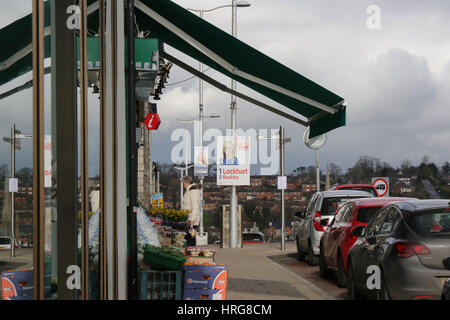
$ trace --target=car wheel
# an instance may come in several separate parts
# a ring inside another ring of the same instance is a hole
[[[391,300],[390,296],[387,289],[385,280],[384,275],[382,272],[381,279],[381,287],[378,291],[377,289],[377,294],[376,296],[377,300]]]
[[[305,259],[305,255],[301,250],[300,245],[299,247],[299,242],[298,237],[296,241],[297,245],[297,259],[300,261],[304,261]]]
[[[359,291],[356,286],[354,279],[353,269],[351,265],[350,260],[348,264],[347,281],[347,294],[349,299],[354,300],[360,300],[364,299],[364,297]]]
[[[321,277],[324,278],[329,278],[330,276],[330,271],[326,268],[326,264],[322,249],[320,250],[319,261],[319,272]]]
[[[337,287],[343,288],[347,287],[347,276],[345,273],[343,258],[341,254],[340,252],[338,255],[338,269],[336,272]]]
[[[315,256],[313,251],[311,243],[309,241],[308,250],[308,254],[307,259],[308,265],[313,266],[317,266],[319,262],[319,260],[318,256]]]

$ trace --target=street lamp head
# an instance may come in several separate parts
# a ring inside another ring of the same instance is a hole
[[[237,7],[249,7],[252,5],[248,2],[243,0],[241,2],[240,0],[237,4]]]

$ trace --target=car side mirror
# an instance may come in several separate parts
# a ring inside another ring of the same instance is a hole
[[[446,269],[450,270],[450,258],[447,258],[443,260],[443,264]]]
[[[368,244],[371,245],[375,245],[376,243],[376,238],[372,236],[370,237],[368,237],[367,240]]]
[[[355,227],[351,232],[354,237],[358,238],[362,236],[364,232],[365,228],[364,226],[357,226],[359,227]]]

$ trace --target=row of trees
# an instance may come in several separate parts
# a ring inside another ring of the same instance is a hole
[[[340,166],[333,163],[329,164],[330,177],[333,183],[370,183],[370,178],[377,176],[384,176],[394,178],[403,177],[411,177],[416,176],[418,180],[428,179],[437,184],[439,179],[447,179],[450,173],[450,164],[447,160],[440,168],[434,163],[430,161],[430,156],[424,156],[420,164],[416,166],[408,159],[404,160],[399,167],[395,168],[378,158],[367,156],[361,156],[353,166],[347,169],[345,174]],[[294,170],[292,174],[304,178],[308,177],[314,180],[316,176],[316,168],[313,166],[304,167],[304,166]],[[322,179],[326,178],[322,171]]]

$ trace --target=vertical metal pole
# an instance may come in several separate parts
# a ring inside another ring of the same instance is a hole
[[[10,254],[11,258],[15,258],[15,192],[11,192],[11,243]],[[15,124],[13,124],[11,128],[11,178],[14,179],[15,177],[15,147],[16,143],[15,128]]]
[[[281,176],[285,176],[285,143],[284,138],[285,140],[284,128],[280,126],[279,140],[280,146],[280,160]],[[281,225],[282,230],[281,233],[282,238],[281,241],[281,250],[284,251],[285,249],[285,191],[283,188],[281,191],[281,214],[282,218]]]
[[[106,127],[106,103],[105,99],[106,81],[106,44],[105,39],[106,23],[105,0],[99,0],[99,22],[100,44],[100,138],[100,211],[100,248],[99,252],[100,268],[100,300],[107,300],[108,295],[107,292],[107,246],[106,231],[107,227],[106,222],[106,180],[106,136],[107,132]]]
[[[136,216],[137,194],[137,154],[136,131],[136,102],[135,85],[136,81],[135,60],[135,25],[134,0],[127,0],[127,18],[126,22],[127,26],[126,30],[127,38],[127,47],[128,87],[128,128],[129,164],[129,208],[130,224],[129,228],[130,232],[130,254],[129,287],[129,297],[132,301],[137,299],[137,224]]]
[[[82,300],[89,300],[89,222],[89,191],[88,152],[88,100],[87,96],[88,92],[87,63],[87,0],[80,0],[81,13],[80,24],[80,111],[80,129],[81,169],[80,181],[81,197],[81,209],[82,215],[81,219],[82,241],[82,292],[81,290]]]
[[[156,185],[157,189],[157,198],[158,200],[157,205],[159,209],[160,205],[160,173],[158,170],[157,175],[157,187]]]
[[[150,168],[149,181],[149,200],[148,207],[151,207],[152,203],[152,195],[154,191],[154,186],[153,188],[154,183],[153,172],[153,162],[151,156],[152,137],[152,133],[149,129],[148,131],[149,137],[149,164]]]
[[[321,191],[320,190],[320,176],[319,159],[319,151],[320,150],[316,149],[316,172],[317,188],[317,192]]]
[[[183,170],[180,170],[181,174],[180,181],[180,209],[182,208],[183,192],[183,179],[184,175],[183,174]]]
[[[187,134],[187,122],[185,119],[185,176],[188,176],[188,151]]]
[[[203,111],[204,107],[203,102],[203,81],[200,77],[199,80],[199,111],[200,133],[200,142],[201,152],[204,152],[202,151],[203,145]],[[202,174],[200,177],[200,187],[201,185],[200,194],[200,222],[199,231],[202,235],[204,231],[203,220],[203,184],[204,178]],[[203,74],[203,65],[200,61],[199,67],[199,71]],[[203,10],[200,10],[200,18],[203,19]],[[203,158],[203,153],[202,156]]]
[[[232,191],[230,205],[230,248],[237,248],[237,207],[236,186],[232,186]],[[235,145],[236,123],[236,111],[237,105],[235,96],[231,94],[231,106],[230,104],[231,112],[231,126],[232,130],[233,142]],[[237,18],[236,20],[237,12],[237,0],[232,0],[232,36],[236,38],[237,32]],[[236,89],[236,83],[233,78],[231,81],[231,88],[234,92]]]
[[[45,265],[44,256],[44,228],[45,224],[44,205],[45,200],[44,195],[44,15],[43,0],[33,0],[32,19],[33,45],[32,59],[33,63],[33,235],[34,239],[33,258],[34,300],[42,300],[45,298],[44,291],[44,269]]]

